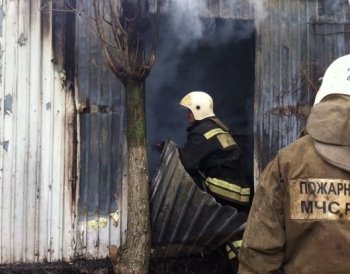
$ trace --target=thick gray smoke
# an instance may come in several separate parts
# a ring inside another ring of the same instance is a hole
[[[236,30],[229,24],[225,24],[225,30],[222,29],[218,30],[216,23],[216,18],[212,16],[212,12],[207,5],[207,1],[199,0],[171,0],[171,12],[169,13],[170,25],[171,30],[177,37],[179,47],[190,47],[195,48],[198,42],[199,41],[209,35],[211,37],[215,35],[217,40],[211,42],[214,44],[221,43],[225,43],[229,40],[236,39],[238,40],[247,38],[254,30],[249,24],[248,28]],[[238,11],[251,10],[254,15],[255,25],[260,24],[263,20],[267,18],[268,12],[266,8],[266,0],[230,0],[230,7],[231,11]]]
[[[208,13],[208,10],[205,1],[181,0],[175,0],[174,3],[170,18],[172,31],[177,34],[181,46],[189,45],[197,41],[202,38],[203,32],[205,28],[201,15],[206,14]]]
[[[249,2],[254,8],[254,10],[255,24],[258,29],[258,25],[265,20],[268,16],[267,1],[265,0],[249,0]]]

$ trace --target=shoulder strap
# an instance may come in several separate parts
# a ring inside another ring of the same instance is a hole
[[[215,116],[216,117],[211,117],[207,119],[209,119],[214,122],[214,123],[225,131],[228,131],[229,129],[219,118]]]

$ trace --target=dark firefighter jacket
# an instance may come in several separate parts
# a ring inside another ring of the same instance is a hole
[[[303,274],[350,273],[350,150],[350,97],[344,96],[328,96],[326,100],[314,106],[308,118],[306,129],[309,135],[303,136],[290,145],[280,151],[276,157],[266,168],[263,173],[255,194],[247,224],[239,257],[240,261],[239,274],[254,273],[276,273],[281,270],[286,274]]]
[[[217,117],[211,117],[196,122],[187,129],[188,133],[187,142],[183,148],[179,149],[180,159],[186,170],[198,183],[199,171],[204,174],[206,187],[213,195],[214,197],[219,198],[232,203],[247,204],[249,201],[250,190],[244,177],[245,173],[242,164],[242,157],[240,149],[231,135],[229,134],[228,129]]]

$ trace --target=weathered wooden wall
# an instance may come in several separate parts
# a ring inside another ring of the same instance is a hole
[[[318,78],[322,77],[326,68],[334,58],[349,53],[349,1],[299,0],[264,0],[255,14],[265,14],[264,20],[257,23],[256,50],[255,111],[255,173],[258,177],[268,161],[272,159],[280,148],[294,141],[298,136],[301,130],[305,125],[308,114],[319,86]]]

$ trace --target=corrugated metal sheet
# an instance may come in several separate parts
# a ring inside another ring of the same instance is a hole
[[[77,19],[76,31],[77,77],[77,106],[79,110],[80,124],[79,132],[80,138],[80,179],[78,228],[79,234],[77,245],[77,254],[93,259],[106,257],[108,253],[108,246],[113,245],[119,246],[123,240],[126,223],[126,172],[123,166],[123,159],[126,159],[125,153],[124,126],[125,111],[124,106],[124,91],[121,84],[111,72],[103,57],[103,52],[99,41],[93,30],[92,21],[86,16],[92,12],[92,1],[78,1],[78,10],[82,11]]]
[[[72,122],[74,115],[71,93],[66,91],[63,84],[66,75],[60,65],[56,64],[53,52],[52,13],[40,10],[40,0],[19,0],[15,1],[3,0],[1,4],[1,22],[2,30],[0,39],[1,53],[0,130],[0,235],[0,263],[56,261],[70,258],[74,253],[74,199],[72,193],[71,160],[69,151],[73,151]]]
[[[216,202],[213,196],[203,191],[194,183],[192,179],[184,169],[179,158],[177,147],[175,143],[170,141],[166,143],[161,156],[160,165],[154,178],[151,183],[151,203],[152,237],[153,257],[170,257],[184,255],[198,254],[212,251],[219,247],[229,240],[234,238],[238,233],[243,231],[247,216],[243,213],[238,213],[235,208],[228,206],[223,206]]]
[[[254,0],[180,0],[182,1],[174,0],[149,0],[150,6],[150,11],[154,13],[156,10],[156,3],[160,1],[161,13],[172,14],[179,3],[182,5],[193,6],[201,10],[197,12],[203,17],[220,18],[230,19],[253,20],[254,18]]]
[[[256,11],[256,15],[266,15],[258,26],[257,35],[256,61],[255,136],[255,145],[256,175],[260,173],[269,160],[274,157],[278,149],[294,141],[306,123],[306,119],[319,85],[317,79],[322,76],[325,69],[334,58],[349,53],[349,1],[297,0],[264,0]]]

